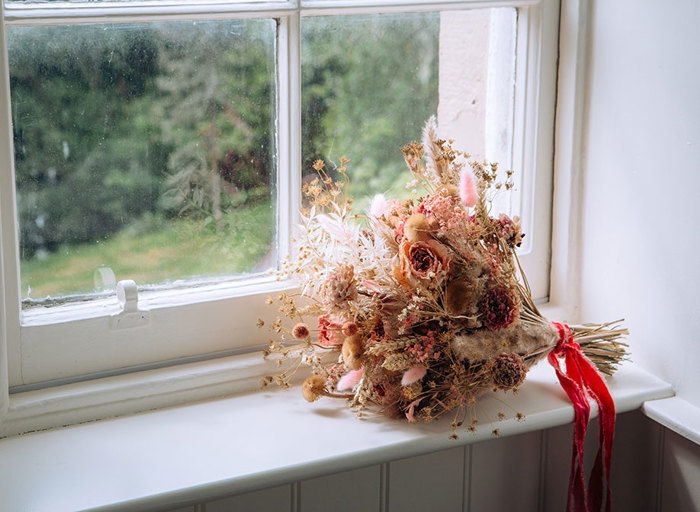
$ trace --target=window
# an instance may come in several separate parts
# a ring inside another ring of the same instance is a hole
[[[530,240],[521,255],[537,297],[546,297],[548,288],[550,203],[558,3],[553,0],[517,1],[491,9],[488,2],[348,1],[326,0],[275,2],[28,2],[8,0],[2,9],[7,52],[1,58],[0,199],[3,296],[10,387],[16,391],[160,365],[233,354],[266,344],[266,333],[255,328],[255,318],[276,316],[265,304],[266,296],[294,286],[267,273],[290,251],[304,170],[315,157],[336,161],[343,155],[350,157],[358,203],[375,192],[405,193],[400,145],[419,136],[425,118],[437,111],[440,126],[468,150],[520,172],[519,193],[501,206],[521,215]],[[114,292],[115,282],[134,278],[140,289],[123,289],[124,312]]]

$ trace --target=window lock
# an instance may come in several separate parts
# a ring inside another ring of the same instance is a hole
[[[113,329],[120,329],[133,328],[147,325],[150,321],[150,310],[139,308],[138,301],[138,291],[136,283],[132,280],[121,280],[116,285],[117,296],[121,309],[121,311],[112,315],[110,319],[110,327]]]

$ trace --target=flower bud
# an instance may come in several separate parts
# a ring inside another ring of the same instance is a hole
[[[303,323],[297,323],[294,327],[292,331],[293,337],[297,339],[305,339],[309,337],[310,333],[308,327]]]
[[[302,388],[302,396],[309,402],[314,402],[325,393],[325,379],[320,375],[310,375],[304,382]]]
[[[364,357],[364,349],[361,337],[357,335],[346,337],[342,347],[342,354],[344,363],[349,369],[356,370],[360,369],[363,363]]]
[[[358,327],[356,323],[352,322],[345,322],[342,327],[342,333],[346,336],[351,336],[355,335],[358,331]]]
[[[404,236],[409,240],[413,242],[431,240],[431,229],[430,224],[426,216],[421,213],[416,213],[407,218],[404,227]]]

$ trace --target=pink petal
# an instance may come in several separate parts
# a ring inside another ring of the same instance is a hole
[[[410,368],[404,372],[401,382],[401,386],[409,386],[423,378],[425,376],[427,369],[422,365],[415,365]]]
[[[352,239],[352,235],[343,229],[344,226],[340,227],[328,218],[329,217],[319,215],[318,218],[320,224],[325,231],[340,241],[349,241]]]
[[[363,368],[351,371],[343,376],[339,381],[336,388],[340,391],[351,389],[357,385],[361,379],[363,372]]]
[[[461,201],[466,207],[472,207],[476,205],[478,199],[473,175],[471,169],[465,167],[461,172],[460,177],[460,183],[459,190]]]
[[[414,411],[416,406],[421,402],[423,398],[420,398],[415,400],[409,404],[408,409],[405,414],[408,421],[412,423],[416,421],[414,415]]]
[[[365,279],[364,280],[363,278],[361,282],[363,286],[369,290],[377,293],[381,293],[382,289],[380,285],[373,281]]]

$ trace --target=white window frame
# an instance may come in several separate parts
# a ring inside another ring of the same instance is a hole
[[[147,303],[150,318],[148,328],[111,330],[110,316],[120,311],[116,299],[99,299],[88,304],[57,307],[40,315],[27,315],[21,325],[18,247],[7,53],[3,43],[0,68],[0,435],[169,405],[258,387],[260,375],[270,370],[254,350],[266,342],[269,332],[255,328],[256,317],[272,319],[277,313],[263,302],[270,293],[293,288],[293,284],[264,277],[226,282],[190,289],[139,294],[141,301]],[[523,256],[538,297],[547,297],[549,286],[550,228],[559,0],[466,1],[372,0],[295,0],[276,2],[209,1],[201,3],[161,2],[19,5],[0,7],[0,37],[6,42],[5,25],[32,24],[39,25],[265,17],[278,18],[278,191],[278,252],[281,257],[291,250],[291,236],[299,206],[300,191],[301,159],[300,20],[305,16],[426,11],[510,6],[519,8],[518,43],[517,73],[515,124],[527,133],[527,138],[514,136],[513,167],[531,175],[523,184],[523,195],[534,199],[525,202],[538,229],[531,229],[533,250]],[[143,357],[156,343],[158,360]],[[196,345],[203,337],[208,340],[203,350]],[[43,388],[47,381],[56,386]]]

